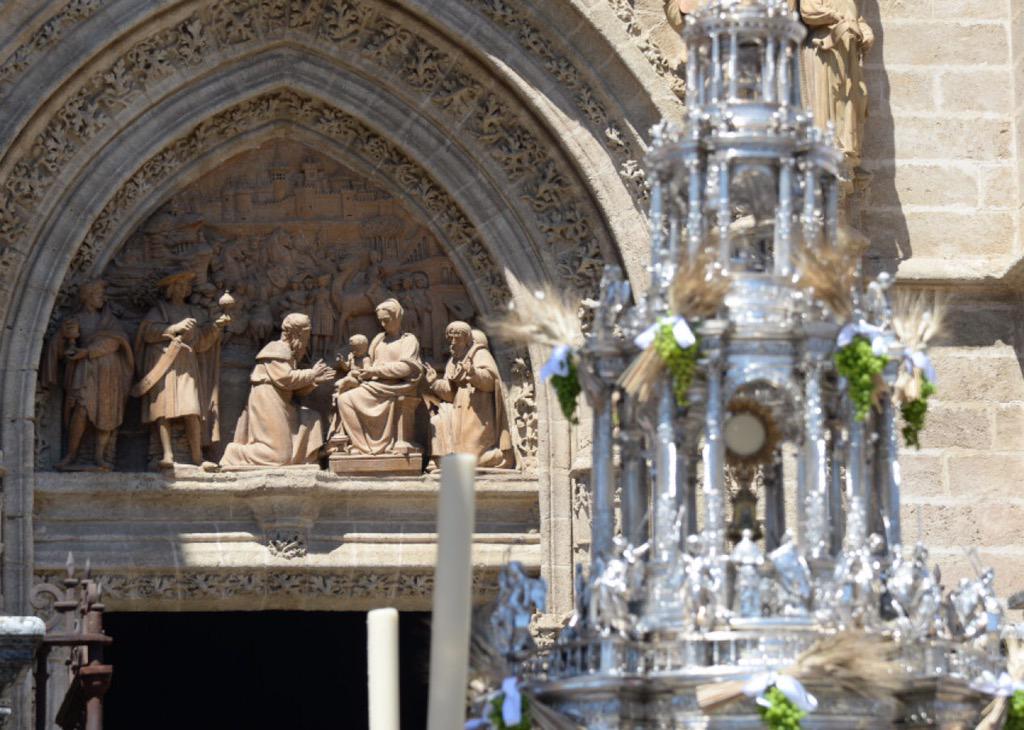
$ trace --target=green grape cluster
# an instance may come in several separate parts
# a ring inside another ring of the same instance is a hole
[[[771,730],[801,730],[800,720],[808,713],[801,710],[780,691],[774,684],[765,692],[764,696],[770,703],[769,707],[758,706],[759,711],[766,726]]]
[[[673,390],[677,404],[681,407],[686,407],[688,392],[695,373],[699,347],[699,341],[685,349],[679,346],[675,338],[672,325],[668,323],[663,323],[656,332],[654,343],[655,350],[661,359],[672,378],[673,384]]]
[[[872,395],[875,385],[875,376],[882,372],[888,361],[887,356],[874,354],[870,343],[865,337],[857,336],[847,345],[836,352],[835,359],[838,373],[848,382],[848,392],[856,411],[855,418],[859,421],[864,420],[870,411],[872,403]]]
[[[554,375],[550,378],[550,383],[556,392],[561,410],[570,423],[577,424],[578,420],[576,415],[577,399],[581,391],[576,364],[574,359],[571,355],[568,360],[568,374],[564,376]]]
[[[510,726],[505,724],[502,715],[502,707],[504,700],[504,694],[500,693],[490,701],[492,709],[488,716],[492,726],[496,730],[531,730],[531,724],[529,718],[529,707],[527,695],[521,695],[521,721],[515,725]]]
[[[1024,730],[1024,690],[1018,690],[1010,697],[1007,718],[1004,726],[1004,730]]]
[[[920,398],[901,404],[901,413],[904,423],[902,432],[906,445],[920,449],[919,436],[920,432],[923,428],[928,405],[927,404],[928,399],[936,390],[935,386],[922,374],[922,381]]]

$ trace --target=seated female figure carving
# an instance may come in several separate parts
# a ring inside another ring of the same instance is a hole
[[[419,390],[424,371],[417,338],[412,334],[401,331],[403,309],[396,299],[387,299],[375,307],[378,320],[383,330],[370,342],[367,365],[350,373],[360,384],[340,394],[337,398],[338,416],[349,442],[347,449],[349,453],[372,455],[385,454],[408,454],[419,450],[410,442],[413,411],[420,400]]]
[[[303,356],[310,342],[311,319],[305,314],[293,313],[284,317],[281,339],[267,344],[257,356],[257,363],[250,377],[251,389],[247,404],[237,424],[233,443],[228,445],[220,462],[221,466],[276,466],[316,463],[323,440],[322,427],[319,413],[309,408],[298,406],[293,402],[293,395],[307,395],[320,383],[333,382],[335,370],[320,359],[311,369],[297,369],[296,364]]]

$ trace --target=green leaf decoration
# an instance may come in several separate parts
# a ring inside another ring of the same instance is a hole
[[[904,423],[902,432],[906,446],[920,449],[919,435],[925,424],[925,418],[928,406],[928,399],[937,389],[923,374],[919,399],[904,402],[901,406],[901,413]]]
[[[1024,730],[1024,690],[1018,690],[1010,697],[1008,711],[1006,721],[1004,726],[1004,730]]]
[[[678,406],[684,407],[688,404],[687,397],[696,369],[699,347],[699,340],[689,347],[684,349],[676,341],[671,323],[662,323],[655,333],[654,347],[672,378],[674,395]]]
[[[764,697],[769,701],[769,706],[765,707],[758,704],[758,709],[765,724],[771,730],[800,730],[801,726],[800,721],[807,713],[801,710],[780,691],[774,684],[765,692]]]
[[[576,414],[577,400],[581,391],[575,359],[571,354],[568,359],[568,374],[564,376],[554,375],[550,378],[550,383],[556,392],[562,412],[570,423],[577,424],[578,420]]]
[[[838,373],[848,382],[848,393],[855,407],[855,419],[863,422],[872,407],[872,397],[875,387],[875,376],[882,373],[888,361],[888,357],[874,354],[870,342],[862,336],[856,336],[850,343],[836,352],[835,361]]]
[[[529,718],[529,705],[527,695],[521,695],[521,718],[520,722],[512,726],[506,725],[503,720],[502,713],[502,705],[504,701],[504,693],[500,693],[491,700],[492,709],[488,716],[492,726],[496,730],[531,730],[531,724]]]

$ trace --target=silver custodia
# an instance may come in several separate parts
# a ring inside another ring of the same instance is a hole
[[[973,726],[988,700],[982,679],[1007,669],[1000,642],[1008,627],[993,588],[994,574],[980,566],[947,594],[924,545],[902,546],[895,391],[912,351],[901,342],[889,298],[890,278],[863,283],[856,240],[840,224],[839,205],[844,156],[830,133],[820,131],[801,100],[799,63],[806,30],[787,0],[710,0],[685,18],[687,107],[681,118],[656,125],[646,163],[651,187],[649,289],[635,301],[616,266],[608,266],[580,358],[580,382],[593,409],[592,550],[589,559],[575,566],[574,613],[551,646],[533,649],[519,631],[532,594],[514,570],[503,577],[501,623],[523,692],[575,726],[652,728],[762,727],[756,703],[741,692],[718,702],[714,696],[775,671],[799,678],[818,701],[804,727]],[[843,378],[837,358],[851,342],[883,363],[874,373]],[[814,665],[824,654],[860,667],[860,693]],[[723,282],[720,298],[697,296],[710,278]],[[616,535],[616,493],[623,519]]]

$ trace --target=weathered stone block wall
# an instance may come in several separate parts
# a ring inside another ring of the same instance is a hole
[[[872,98],[864,148],[864,167],[874,175],[864,205],[863,226],[871,239],[875,256],[890,265],[901,259],[900,272],[905,276],[933,278],[983,276],[1005,270],[1020,253],[1018,234],[1018,146],[1015,142],[1015,102],[1011,44],[1011,14],[1020,19],[1020,3],[967,0],[930,0],[910,3],[897,0],[868,0],[865,10],[879,38],[869,54],[865,69]]]
[[[877,34],[877,42],[866,60],[866,74],[872,99],[865,141],[864,167],[874,175],[864,200],[862,223],[873,244],[874,254],[883,264],[898,264],[902,277],[953,279],[999,275],[1020,255],[1018,180],[1019,176],[1016,122],[1019,101],[1014,92],[1011,16],[1020,21],[1021,3],[968,0],[868,0],[864,9]]]
[[[969,552],[976,549],[981,562],[996,567],[1001,595],[1024,589],[1024,387],[1019,270],[1022,156],[1021,123],[1024,111],[1024,2],[967,0],[868,0],[865,11],[879,38],[865,65],[872,100],[863,165],[874,175],[862,199],[861,226],[871,238],[874,264],[897,271],[901,283],[941,288],[951,297],[949,325],[934,355],[939,381],[920,451],[904,450],[901,460],[904,478],[903,527],[906,542],[922,536],[943,568],[947,586],[973,571]]]

